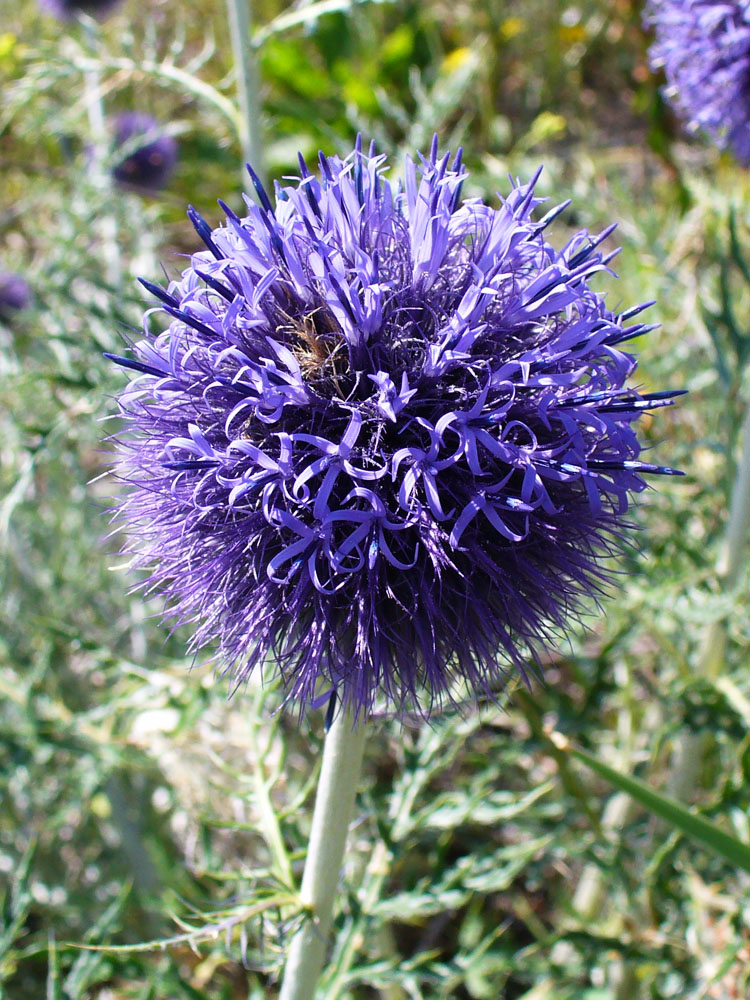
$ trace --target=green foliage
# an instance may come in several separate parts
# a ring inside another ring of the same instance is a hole
[[[620,220],[620,285],[609,294],[627,303],[655,298],[663,330],[636,344],[645,389],[686,386],[692,394],[646,431],[664,461],[689,471],[685,481],[665,484],[638,510],[643,554],[626,560],[621,589],[545,667],[546,682],[509,691],[502,707],[446,713],[427,726],[373,725],[322,997],[498,1000],[680,1000],[748,995],[750,893],[737,862],[679,834],[683,813],[665,824],[637,807],[623,813],[607,782],[561,749],[559,733],[607,778],[635,771],[657,793],[667,782],[671,749],[686,732],[699,741],[701,756],[690,803],[745,855],[750,843],[749,576],[729,593],[714,572],[749,387],[750,180],[728,161],[674,136],[648,76],[636,2],[481,0],[387,3],[323,0],[291,6],[264,0],[255,5],[269,174],[293,171],[296,153],[346,148],[359,128],[391,153],[426,145],[436,128],[446,144],[463,144],[472,173],[466,194],[488,197],[545,161],[544,190],[552,199],[574,198],[565,219],[572,230]],[[0,330],[0,975],[0,996],[62,1000],[255,1000],[275,996],[284,947],[302,915],[296,903],[322,740],[322,714],[301,725],[276,712],[279,696],[254,684],[231,700],[207,663],[186,664],[184,632],[169,633],[155,622],[158,600],[132,593],[104,512],[115,491],[102,438],[117,431],[111,396],[123,377],[100,357],[137,332],[145,302],[134,279],[176,272],[196,240],[183,215],[189,201],[213,220],[216,196],[239,205],[239,150],[223,4],[197,1],[126,4],[95,32],[45,19],[30,0],[15,7],[0,29],[0,269],[23,271],[35,292],[32,307]],[[114,190],[92,168],[92,85],[108,115],[136,104],[166,123],[180,141],[181,159],[173,185],[157,199]],[[704,637],[716,620],[726,622],[726,658],[719,679],[696,676]],[[583,872],[599,879],[600,903],[586,911],[580,902]]]

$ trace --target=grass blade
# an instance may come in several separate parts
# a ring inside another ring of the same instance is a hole
[[[560,733],[549,734],[559,748],[584,764],[620,790],[631,796],[649,811],[658,816],[675,829],[702,844],[737,867],[750,873],[750,846],[722,830],[714,824],[679,802],[656,791],[639,779],[619,772],[588,752],[574,746]]]

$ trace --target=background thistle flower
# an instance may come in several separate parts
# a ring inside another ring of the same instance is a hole
[[[78,14],[85,14],[100,21],[105,20],[123,0],[38,0],[40,7],[47,13],[65,22],[74,20]]]
[[[647,7],[647,21],[655,30],[655,41],[650,51],[652,67],[663,67],[667,82],[666,95],[692,131],[703,130],[719,148],[731,148],[741,163],[750,164],[750,5],[743,0],[651,0]]]
[[[594,238],[581,231],[558,252],[545,241],[544,230],[565,205],[534,221],[536,179],[515,186],[497,210],[459,196],[465,175],[460,158],[438,157],[437,142],[418,167],[407,157],[403,190],[395,191],[383,175],[384,158],[357,150],[345,160],[321,156],[318,180],[301,160],[298,184],[276,189],[276,209],[258,182],[259,201],[242,220],[222,203],[227,223],[213,231],[191,208],[189,214],[206,247],[167,291],[146,283],[172,321],[167,331],[134,344],[134,358],[113,358],[137,374],[119,401],[131,434],[123,439],[121,476],[131,486],[119,509],[136,566],[149,568],[148,586],[161,587],[176,621],[194,624],[194,648],[216,641],[238,684],[270,656],[278,667],[288,696],[304,708],[335,692],[354,713],[369,712],[378,696],[400,711],[414,706],[426,715],[460,677],[479,695],[496,691],[510,664],[523,671],[529,648],[550,640],[601,588],[608,575],[600,559],[621,548],[630,494],[645,489],[644,473],[672,471],[642,462],[634,425],[642,411],[670,404],[673,392],[640,395],[625,384],[636,364],[620,345],[650,329],[636,319],[643,305],[615,316],[588,283],[610,260],[599,248],[611,229]]]
[[[124,112],[117,116],[114,124],[115,144],[118,149],[122,147],[127,154],[112,170],[113,179],[122,186],[153,193],[160,190],[166,186],[176,166],[178,148],[176,140],[172,136],[166,135],[152,116],[142,112]]]
[[[19,274],[8,272],[0,272],[0,320],[10,321],[12,314],[28,307],[31,301],[31,290],[27,281]]]

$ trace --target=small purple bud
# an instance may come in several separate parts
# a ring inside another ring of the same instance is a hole
[[[32,294],[28,282],[19,274],[7,272],[0,272],[0,320],[9,321],[14,313],[24,310],[30,305]]]
[[[121,0],[38,0],[39,4],[43,11],[63,22],[73,21],[79,13],[87,15],[101,21],[105,20],[121,2]]]
[[[157,192],[167,185],[176,166],[178,149],[176,140],[163,132],[153,117],[143,112],[126,112],[115,117],[114,140],[117,149],[123,148],[127,155],[112,170],[113,179],[121,186],[151,193]]]

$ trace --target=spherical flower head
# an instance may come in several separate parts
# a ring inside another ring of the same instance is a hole
[[[649,0],[646,17],[655,32],[655,40],[649,54],[653,68],[663,67],[667,81],[666,94],[691,131],[704,131],[720,149],[730,148],[741,163],[750,165],[750,3],[746,0]]]
[[[459,198],[465,174],[460,158],[439,157],[436,141],[427,159],[406,160],[403,188],[385,179],[385,158],[357,149],[344,160],[321,156],[319,177],[301,161],[297,182],[277,189],[275,208],[258,182],[258,199],[241,219],[222,203],[227,222],[213,231],[191,208],[190,215],[205,246],[168,290],[146,283],[171,321],[168,329],[135,343],[132,358],[113,358],[136,374],[119,401],[127,428],[122,436],[120,476],[128,485],[116,515],[127,528],[135,565],[149,570],[146,586],[160,588],[176,621],[191,624],[195,649],[215,642],[238,684],[264,663],[278,670],[288,698],[302,710],[331,696],[365,716],[378,704],[428,715],[463,680],[478,697],[495,695],[513,666],[522,671],[530,653],[565,628],[608,579],[602,560],[624,544],[629,495],[645,489],[644,473],[670,471],[642,462],[634,425],[642,411],[668,404],[673,393],[639,394],[625,385],[636,364],[620,345],[650,328],[630,322],[642,306],[615,316],[589,283],[608,266],[598,247],[610,230],[595,238],[582,231],[557,252],[545,239],[544,229],[564,205],[536,221],[535,181],[515,184],[498,208]]]
[[[7,272],[0,272],[0,320],[9,321],[13,314],[27,308],[31,301],[31,289],[25,278],[18,274]]]
[[[163,132],[153,117],[143,112],[125,112],[116,117],[114,125],[115,146],[127,154],[113,169],[112,174],[115,181],[122,186],[153,193],[163,189],[169,181],[176,165],[178,148],[176,140]]]
[[[122,0],[38,0],[39,4],[43,11],[63,22],[74,21],[78,14],[84,14],[101,21],[105,20],[119,4]]]

